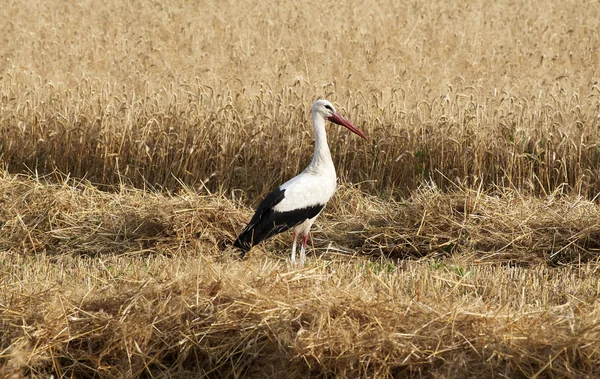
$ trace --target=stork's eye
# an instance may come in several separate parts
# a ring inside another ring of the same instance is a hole
[[[333,112],[333,108],[329,105],[325,105],[325,108]]]

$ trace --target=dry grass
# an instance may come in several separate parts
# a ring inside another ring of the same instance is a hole
[[[600,214],[594,198],[600,189],[600,99],[598,7],[589,4],[578,6],[554,0],[524,4],[508,0],[459,3],[337,2],[220,2],[65,2],[53,1],[6,2],[0,9],[0,218],[0,376],[17,378],[228,377],[589,377],[600,375],[600,287],[599,278]],[[317,97],[326,97],[370,136],[366,143],[330,127],[331,149],[343,184],[314,229],[309,267],[300,270],[287,265],[288,236],[268,241],[242,260],[227,246],[251,215],[250,204],[276,184],[300,171],[313,154],[308,108]]]
[[[289,241],[286,235],[253,251],[248,260],[237,260],[237,253],[223,248],[250,214],[220,195],[203,196],[190,191],[173,196],[128,189],[106,194],[85,183],[50,184],[5,173],[0,181],[3,204],[1,242],[3,248],[1,309],[3,375],[44,377],[52,373],[61,377],[259,377],[334,376],[338,377],[439,376],[577,376],[597,374],[600,363],[600,283],[597,263],[577,263],[575,258],[593,254],[591,242],[600,229],[595,204],[569,196],[527,197],[511,191],[493,196],[468,189],[445,193],[429,188],[417,192],[412,200],[402,203],[384,202],[348,187],[342,188],[315,233],[315,253],[306,269],[291,269],[285,261]],[[403,257],[424,256],[421,260],[370,259],[342,254],[359,246],[359,251]],[[506,209],[518,209],[528,216],[511,218]],[[560,258],[569,265],[548,266]]]

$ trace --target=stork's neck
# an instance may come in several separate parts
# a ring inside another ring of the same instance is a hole
[[[335,170],[328,145],[325,125],[326,123],[325,119],[320,114],[313,114],[312,116],[314,127],[314,138],[315,136],[314,155],[310,164],[307,168],[307,170],[314,171],[321,173],[326,173],[333,176],[335,179]]]

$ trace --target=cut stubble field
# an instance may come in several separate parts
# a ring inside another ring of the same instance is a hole
[[[600,188],[600,59],[599,6],[577,6],[557,1],[525,3],[498,1],[406,3],[370,1],[357,4],[304,1],[286,5],[263,2],[50,2],[9,2],[0,11],[0,203],[0,377],[279,377],[592,377],[600,374],[600,217],[596,196]],[[315,224],[306,269],[286,263],[291,236],[283,235],[254,248],[245,260],[229,246],[264,193],[301,171],[312,155],[311,103],[325,97],[370,137],[364,142],[328,125],[328,137],[340,181],[339,190]]]

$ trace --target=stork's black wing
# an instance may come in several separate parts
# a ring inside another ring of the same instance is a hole
[[[318,215],[326,204],[319,204],[295,210],[284,212],[277,212],[273,208],[285,198],[285,189],[278,188],[267,195],[267,196],[259,205],[253,217],[234,243],[235,246],[241,249],[245,252],[249,251],[251,247],[268,238],[285,231],[305,221]]]

